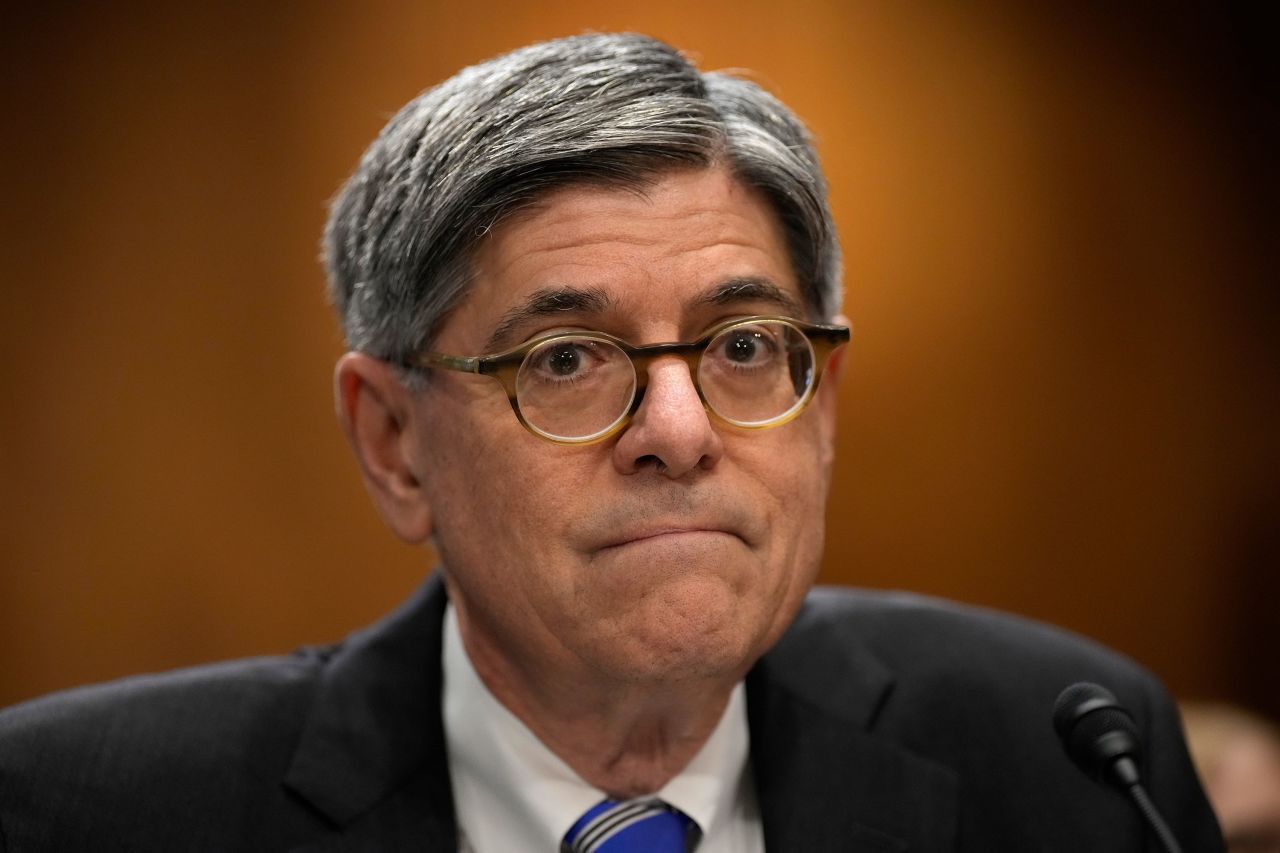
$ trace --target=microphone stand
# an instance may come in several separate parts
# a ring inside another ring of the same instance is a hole
[[[1139,773],[1133,760],[1127,756],[1120,756],[1113,763],[1110,769],[1116,782],[1128,793],[1137,808],[1168,853],[1183,853],[1182,849],[1141,783]]]

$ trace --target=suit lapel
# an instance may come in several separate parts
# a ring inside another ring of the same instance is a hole
[[[956,841],[957,781],[950,769],[913,754],[876,734],[876,724],[889,704],[894,679],[883,663],[860,643],[845,620],[824,620],[810,601],[780,643],[754,667],[747,680],[752,762],[768,851],[875,853],[952,850]],[[377,853],[456,851],[457,843],[440,701],[442,624],[447,597],[437,574],[403,607],[373,627],[352,636],[326,666],[284,784],[330,827],[328,832],[293,853]]]
[[[747,679],[752,763],[768,850],[853,853],[953,850],[956,842],[957,781],[952,770],[914,754],[876,735],[876,723],[892,694],[893,678],[887,667],[855,638],[844,620],[821,620],[812,604],[807,604],[783,640],[758,663]]]
[[[370,628],[353,635],[332,657],[320,682],[285,781],[285,786],[323,817],[333,832],[313,844],[296,848],[296,853],[321,853],[325,851],[455,851],[457,845],[441,710],[442,678],[441,662],[442,622],[447,596],[438,573],[403,607]]]

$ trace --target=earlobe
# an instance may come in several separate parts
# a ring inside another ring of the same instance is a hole
[[[432,535],[432,514],[421,480],[420,461],[416,451],[413,396],[388,363],[362,353],[350,352],[340,358],[335,369],[335,400],[338,420],[354,453],[367,489],[384,520],[398,537],[412,543],[423,543]]]

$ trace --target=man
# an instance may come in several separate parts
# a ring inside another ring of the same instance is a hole
[[[1119,796],[1094,786],[1064,758],[1047,719],[1056,694],[1082,678],[1109,684],[1139,717],[1153,794],[1189,850],[1218,850],[1216,828],[1187,759],[1174,711],[1155,681],[1125,661],[1051,629],[910,597],[810,591],[821,555],[840,353],[839,254],[816,157],[800,122],[759,87],[723,74],[701,74],[668,46],[639,36],[589,36],[536,45],[461,72],[405,107],[373,144],[335,205],[326,238],[332,295],[352,350],[336,366],[338,413],[373,499],[393,532],[410,543],[434,540],[444,566],[399,614],[331,649],[213,667],[74,692],[10,710],[0,722],[0,830],[8,850],[417,850],[982,851],[1143,849],[1144,827]]]
[[[1224,704],[1204,703],[1184,703],[1180,708],[1191,754],[1223,832],[1228,853],[1280,853],[1280,731],[1271,721],[1242,708]]]

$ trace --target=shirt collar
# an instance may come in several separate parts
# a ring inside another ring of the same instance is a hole
[[[605,797],[561,760],[492,695],[476,673],[464,649],[454,609],[450,605],[445,616],[443,664],[444,682],[444,724],[459,827],[476,849],[557,849],[565,833],[584,812]],[[740,682],[733,690],[719,722],[704,745],[682,772],[668,782],[656,795],[694,819],[707,837],[729,822],[747,764],[749,742],[744,687]]]

